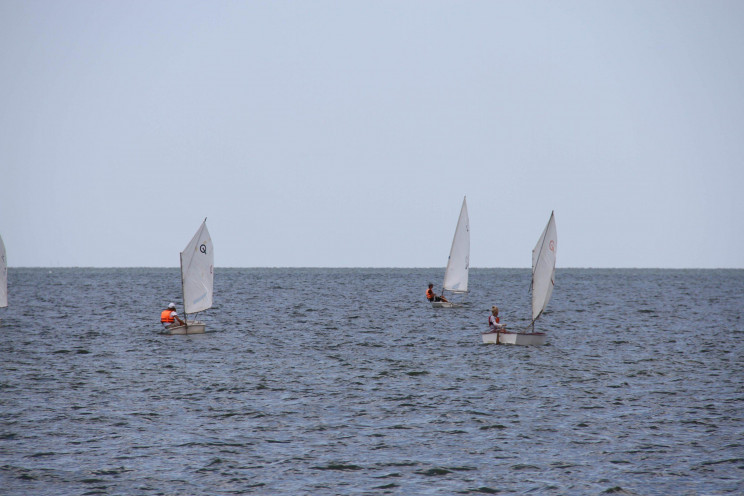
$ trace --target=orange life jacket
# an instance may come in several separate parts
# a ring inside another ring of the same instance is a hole
[[[168,309],[161,312],[161,322],[170,323],[171,323],[175,322],[175,318],[171,315],[174,310],[170,309]]]
[[[435,295],[432,289],[427,288],[426,293],[426,298],[429,300],[433,300],[435,297]]]

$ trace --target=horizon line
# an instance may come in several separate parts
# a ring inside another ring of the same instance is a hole
[[[434,266],[430,267],[418,266],[215,266],[214,269],[418,269],[425,270],[440,269],[444,270],[445,266]],[[662,267],[640,266],[593,267],[587,266],[585,267],[556,267],[556,270],[638,270],[744,270],[744,267]],[[179,266],[8,266],[7,269],[179,269]],[[532,269],[528,266],[514,266],[484,267],[469,267],[474,270],[485,269]]]

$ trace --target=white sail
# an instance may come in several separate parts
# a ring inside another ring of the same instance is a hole
[[[443,289],[456,292],[468,292],[469,261],[470,247],[469,218],[467,209],[466,198],[464,197],[448,260],[444,278]]]
[[[0,307],[8,307],[7,290],[7,264],[5,247],[1,236],[0,239]]]
[[[212,307],[213,285],[213,245],[207,228],[205,219],[197,232],[181,254],[181,269],[184,304],[184,313],[187,314],[199,312]]]
[[[554,284],[557,246],[557,234],[553,212],[532,253],[532,320],[534,322],[539,317],[546,307],[551,297]]]

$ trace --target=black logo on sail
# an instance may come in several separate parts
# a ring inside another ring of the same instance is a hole
[[[205,243],[202,243],[199,248],[199,251],[204,254],[208,253],[207,252],[207,247]]]

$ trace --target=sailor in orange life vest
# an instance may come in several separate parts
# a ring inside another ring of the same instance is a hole
[[[179,318],[176,311],[176,307],[174,303],[170,303],[167,309],[161,312],[161,323],[164,329],[167,329],[171,327],[176,327],[180,325],[185,325],[185,322]],[[178,324],[175,324],[177,320]]]
[[[490,315],[488,320],[490,332],[495,332],[502,331],[506,329],[506,325],[500,324],[500,320],[498,316],[499,310],[497,306],[492,306],[492,315]]]
[[[430,283],[427,290],[426,291],[426,296],[427,300],[431,302],[440,301],[447,302],[448,300],[443,296],[436,296],[433,290],[433,285],[434,284]]]

